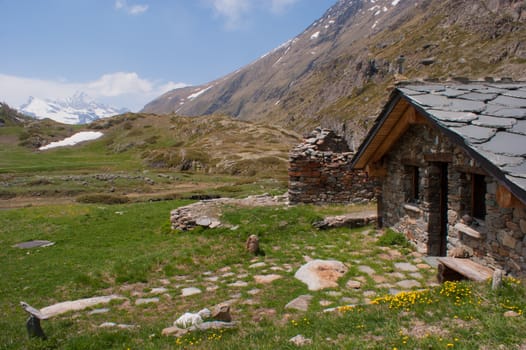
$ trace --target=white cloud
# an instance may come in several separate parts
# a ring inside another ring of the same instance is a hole
[[[226,29],[238,29],[254,11],[263,11],[270,12],[274,14],[283,14],[291,6],[301,0],[202,0],[206,4],[213,9],[216,15],[217,16],[225,19]]]
[[[86,82],[70,82],[59,80],[46,80],[20,77],[0,74],[0,101],[5,102],[15,108],[25,103],[30,96],[54,100],[69,97],[79,91],[84,92],[95,100],[118,107],[125,107],[137,112],[147,103],[166,92],[173,89],[187,86],[187,84],[181,83],[156,81],[140,78],[136,72],[116,72],[116,73],[106,74],[95,80]]]
[[[249,12],[250,8],[250,0],[208,0],[217,15],[226,19],[226,26],[230,29],[234,29],[238,27],[242,21],[243,17]]]
[[[280,14],[286,11],[287,7],[289,7],[299,1],[297,0],[271,0],[271,12]]]
[[[115,0],[115,6],[114,4],[115,9],[120,10],[122,10],[131,15],[138,15],[147,11],[149,7],[148,5],[129,5],[127,1],[128,0]]]

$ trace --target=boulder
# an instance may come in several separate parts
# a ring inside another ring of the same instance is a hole
[[[230,322],[232,321],[232,317],[230,311],[230,307],[231,306],[226,303],[221,303],[214,307],[214,309],[212,313],[212,319],[217,320],[215,321]]]
[[[309,290],[315,291],[327,288],[333,288],[338,287],[337,281],[348,271],[348,268],[341,262],[334,260],[312,260],[301,267],[295,274],[295,278],[307,284]]]

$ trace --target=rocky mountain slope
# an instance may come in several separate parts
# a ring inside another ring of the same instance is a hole
[[[477,79],[489,76],[526,79],[526,3],[518,0],[447,0],[443,1],[421,0],[340,0],[302,33],[256,61],[222,78],[200,86],[172,90],[146,105],[143,111],[161,114],[174,112],[184,115],[202,115],[222,113],[244,120],[272,122],[304,133],[316,125],[331,127],[345,134],[352,147],[359,144],[371,120],[377,113],[388,94],[386,90],[399,78],[445,80],[460,76]],[[398,76],[400,56],[403,56],[403,76]]]
[[[50,100],[30,97],[27,103],[23,105],[19,108],[20,112],[38,119],[43,119],[48,118],[61,123],[68,124],[86,124],[101,118],[105,118],[120,114],[127,112],[127,109],[120,109],[99,103],[91,99],[85,93],[79,92],[72,96],[63,100]]]

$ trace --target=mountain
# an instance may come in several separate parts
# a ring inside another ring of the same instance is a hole
[[[20,112],[38,119],[43,119],[48,118],[61,123],[68,124],[86,124],[101,118],[105,118],[124,113],[128,111],[127,109],[120,109],[95,102],[88,97],[85,93],[78,92],[71,97],[61,100],[54,101],[40,98],[30,97],[27,103],[18,108]]]
[[[523,0],[340,0],[302,33],[250,64],[224,77],[203,85],[172,90],[147,104],[142,111],[157,114],[173,113],[191,116],[214,114],[225,114],[244,120],[265,121],[303,132],[309,131],[316,125],[330,127],[344,134],[351,145],[358,145],[371,122],[385,101],[390,87],[399,79],[420,79],[445,80],[457,77],[482,78],[490,76],[526,79],[526,6]],[[399,65],[403,60],[402,75],[399,74]]]

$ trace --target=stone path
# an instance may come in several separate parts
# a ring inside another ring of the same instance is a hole
[[[434,269],[422,259],[421,255],[415,252],[405,257],[393,248],[379,247],[383,252],[378,260],[371,266],[359,262],[350,267],[338,262],[330,262],[337,265],[338,274],[332,276],[325,267],[320,267],[321,271],[335,278],[332,283],[325,284],[318,282],[304,282],[311,285],[311,294],[291,295],[290,302],[284,305],[285,309],[303,313],[310,308],[315,297],[321,295],[317,303],[324,307],[363,303],[368,303],[375,298],[387,294],[394,294],[404,291],[421,289],[436,285]],[[257,307],[261,293],[280,281],[294,279],[302,269],[299,264],[282,263],[263,257],[257,257],[243,265],[225,266],[214,271],[206,271],[199,280],[193,276],[176,276],[158,281],[159,285],[146,292],[133,294],[137,297],[135,305],[159,302],[159,296],[174,295],[183,298],[194,298],[206,300],[218,292],[225,292],[230,297],[225,303],[253,306]],[[306,256],[304,266],[320,266],[313,264],[319,261]],[[393,268],[378,268],[382,263]],[[348,273],[349,269],[355,272]]]

